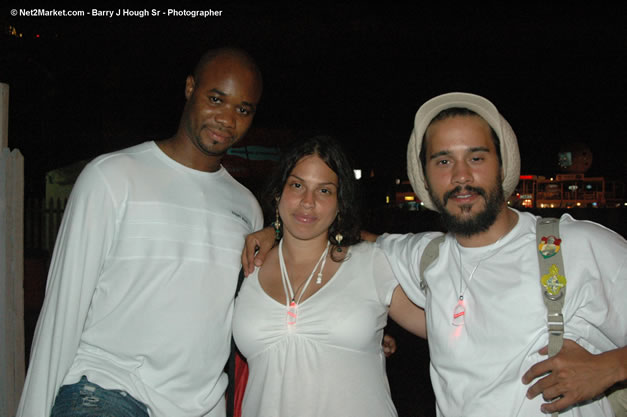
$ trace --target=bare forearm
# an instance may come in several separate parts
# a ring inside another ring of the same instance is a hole
[[[607,365],[608,369],[612,370],[608,376],[610,379],[612,385],[619,382],[627,381],[627,346],[602,353],[598,355],[600,360],[603,360]]]
[[[406,330],[422,338],[427,338],[425,314],[424,310],[411,302],[399,285],[395,290],[392,299],[389,312],[390,317],[398,324]]]

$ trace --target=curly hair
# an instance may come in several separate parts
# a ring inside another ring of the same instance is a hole
[[[335,249],[352,245],[360,241],[360,223],[358,183],[355,178],[349,158],[343,150],[339,142],[331,136],[323,135],[316,135],[293,143],[282,155],[277,166],[270,178],[263,197],[263,202],[268,220],[272,222],[275,214],[278,202],[288,178],[297,163],[305,156],[318,155],[338,177],[338,192],[337,196],[338,208],[338,214],[328,230],[328,238],[332,246],[331,254],[335,254]],[[343,237],[341,244],[335,238],[339,232]]]

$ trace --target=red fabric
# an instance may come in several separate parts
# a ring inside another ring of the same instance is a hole
[[[241,408],[245,390],[248,377],[248,366],[246,361],[237,351],[235,359],[235,381],[234,404],[234,417],[241,417]]]

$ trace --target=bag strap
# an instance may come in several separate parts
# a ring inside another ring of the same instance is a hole
[[[427,268],[438,258],[439,254],[439,247],[441,243],[445,241],[445,235],[441,235],[431,240],[427,245],[421,257],[420,262],[420,288],[422,292],[426,295],[427,286],[426,281],[424,277],[424,273]]]
[[[547,309],[547,320],[549,336],[548,352],[550,358],[561,350],[563,344],[564,322],[562,311],[566,292],[566,281],[561,246],[561,239],[559,233],[559,218],[545,218],[539,217],[536,223],[536,240],[540,274],[540,282],[543,289],[543,300]],[[551,417],[557,417],[559,413],[555,412]]]
[[[227,402],[226,406],[227,410],[227,417],[233,417],[234,413],[235,391],[235,383],[236,361],[236,354],[237,348],[233,337],[231,337],[231,351],[228,362],[228,371],[227,371],[229,380],[228,384],[227,395]],[[242,267],[239,273],[237,287],[236,286],[235,298],[238,294],[244,279],[244,272]]]
[[[564,323],[562,311],[566,292],[566,283],[565,272],[561,249],[561,241],[559,233],[559,218],[538,218],[536,225],[536,236],[537,250],[540,272],[540,280],[543,291],[543,299],[547,309],[547,319],[549,335],[549,343],[548,348],[550,357],[558,353],[563,345]]]

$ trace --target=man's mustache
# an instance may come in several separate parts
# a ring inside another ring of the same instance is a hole
[[[482,188],[467,185],[463,187],[459,186],[445,193],[443,197],[443,202],[445,206],[449,198],[454,195],[462,193],[462,191],[473,192],[485,198],[487,194],[485,190]]]

